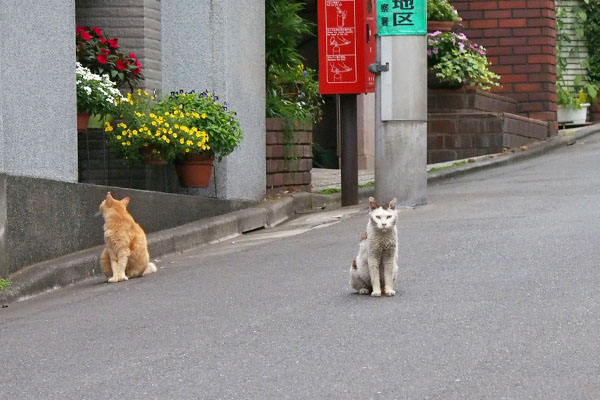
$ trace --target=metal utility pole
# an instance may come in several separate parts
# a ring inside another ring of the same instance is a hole
[[[378,201],[388,201],[394,197],[398,198],[398,204],[402,206],[414,206],[426,203],[427,189],[427,81],[426,0],[377,0],[377,15],[379,34],[377,41],[377,62],[370,70],[380,72],[376,80],[376,129],[375,194]]]

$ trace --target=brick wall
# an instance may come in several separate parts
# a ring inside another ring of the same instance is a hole
[[[161,9],[160,0],[76,0],[76,21],[78,25],[97,27],[101,28],[106,35],[118,37],[120,50],[126,54],[130,52],[136,54],[142,66],[145,81],[141,86],[150,89],[161,89]]]
[[[286,138],[284,133],[282,120],[268,118],[266,124],[267,133],[266,142],[266,156],[267,188],[269,193],[273,194],[287,190],[296,191],[311,191],[312,152],[312,125],[308,124],[297,124],[294,130],[290,146],[286,146]]]
[[[532,118],[550,122],[550,134],[556,133],[556,73],[555,60],[556,52],[555,3],[550,0],[508,0],[490,1],[452,0],[463,20],[464,32],[469,38],[486,47],[488,51],[488,59],[493,63],[492,70],[502,76],[502,88],[493,89],[494,92],[506,95],[517,100],[519,114]]]

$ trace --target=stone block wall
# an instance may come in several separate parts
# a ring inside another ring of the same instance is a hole
[[[449,112],[430,114],[428,124],[428,163],[436,163],[473,157],[482,155],[502,152],[504,148],[513,148],[533,142],[547,139],[547,123],[512,114],[481,112],[463,113]]]
[[[312,148],[312,124],[297,124],[294,129],[290,143],[288,143],[284,132],[283,121],[278,119],[267,119],[266,126],[266,155],[267,189],[269,194],[276,194],[287,190],[311,192]]]
[[[518,102],[518,113],[527,117],[551,122],[551,135],[556,132],[556,51],[555,3],[550,0],[508,0],[490,1],[452,0],[463,20],[464,32],[469,38],[486,47],[488,51],[488,58],[493,65],[492,70],[502,76],[501,87],[492,91],[511,97]]]
[[[78,25],[101,28],[106,35],[118,37],[120,50],[126,54],[130,52],[136,54],[142,66],[145,79],[141,86],[148,89],[161,89],[161,5],[160,0],[76,0],[76,21]]]

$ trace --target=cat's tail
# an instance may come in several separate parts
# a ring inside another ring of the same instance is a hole
[[[157,271],[157,268],[154,263],[150,262],[149,261],[148,265],[142,274],[142,276],[144,276]]]

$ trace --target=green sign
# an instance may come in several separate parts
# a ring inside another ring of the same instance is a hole
[[[379,32],[379,36],[404,35],[426,35],[427,31],[427,23],[426,0],[377,0],[377,15]]]

